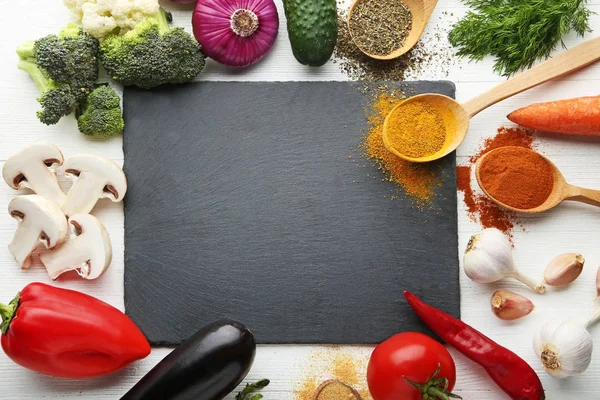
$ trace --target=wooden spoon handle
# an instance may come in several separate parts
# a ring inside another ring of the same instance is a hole
[[[438,2],[438,0],[424,0],[424,20],[425,18],[423,25],[426,26]]]
[[[565,200],[569,200],[576,201],[595,206],[600,207],[600,190],[595,190],[578,187],[574,186],[570,186],[568,195]]]
[[[509,97],[553,79],[577,70],[590,64],[600,59],[600,36],[577,46],[533,68],[518,75],[463,104],[464,108],[471,117],[490,106]]]

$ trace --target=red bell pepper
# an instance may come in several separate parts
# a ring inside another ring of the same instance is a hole
[[[85,378],[108,374],[116,371],[136,360],[146,357],[150,352],[150,345],[142,333],[130,319],[119,310],[100,300],[80,292],[55,287],[40,283],[33,283],[26,286],[8,305],[0,304],[0,315],[2,319],[2,329],[1,345],[8,357],[21,366],[48,375],[67,378]]]

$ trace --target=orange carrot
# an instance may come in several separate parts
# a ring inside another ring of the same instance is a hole
[[[584,135],[600,135],[600,96],[582,97],[550,102],[534,104],[517,110],[508,115],[508,119],[527,128],[550,132]]]

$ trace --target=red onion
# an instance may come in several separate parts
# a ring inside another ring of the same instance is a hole
[[[216,61],[225,65],[242,67],[256,63],[272,48],[278,32],[279,20],[276,7],[273,0],[198,0],[195,9],[192,19],[194,35],[202,47],[204,53]]]

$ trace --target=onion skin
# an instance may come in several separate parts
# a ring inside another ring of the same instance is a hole
[[[254,64],[264,57],[272,47],[277,36],[279,25],[279,19],[276,6],[272,0],[198,0],[192,17],[194,36],[202,47],[203,52],[209,57],[222,64],[237,67],[244,67]],[[235,24],[231,17],[235,15],[241,17],[240,24]],[[242,26],[241,32],[237,27]],[[247,25],[253,21],[254,25]]]

